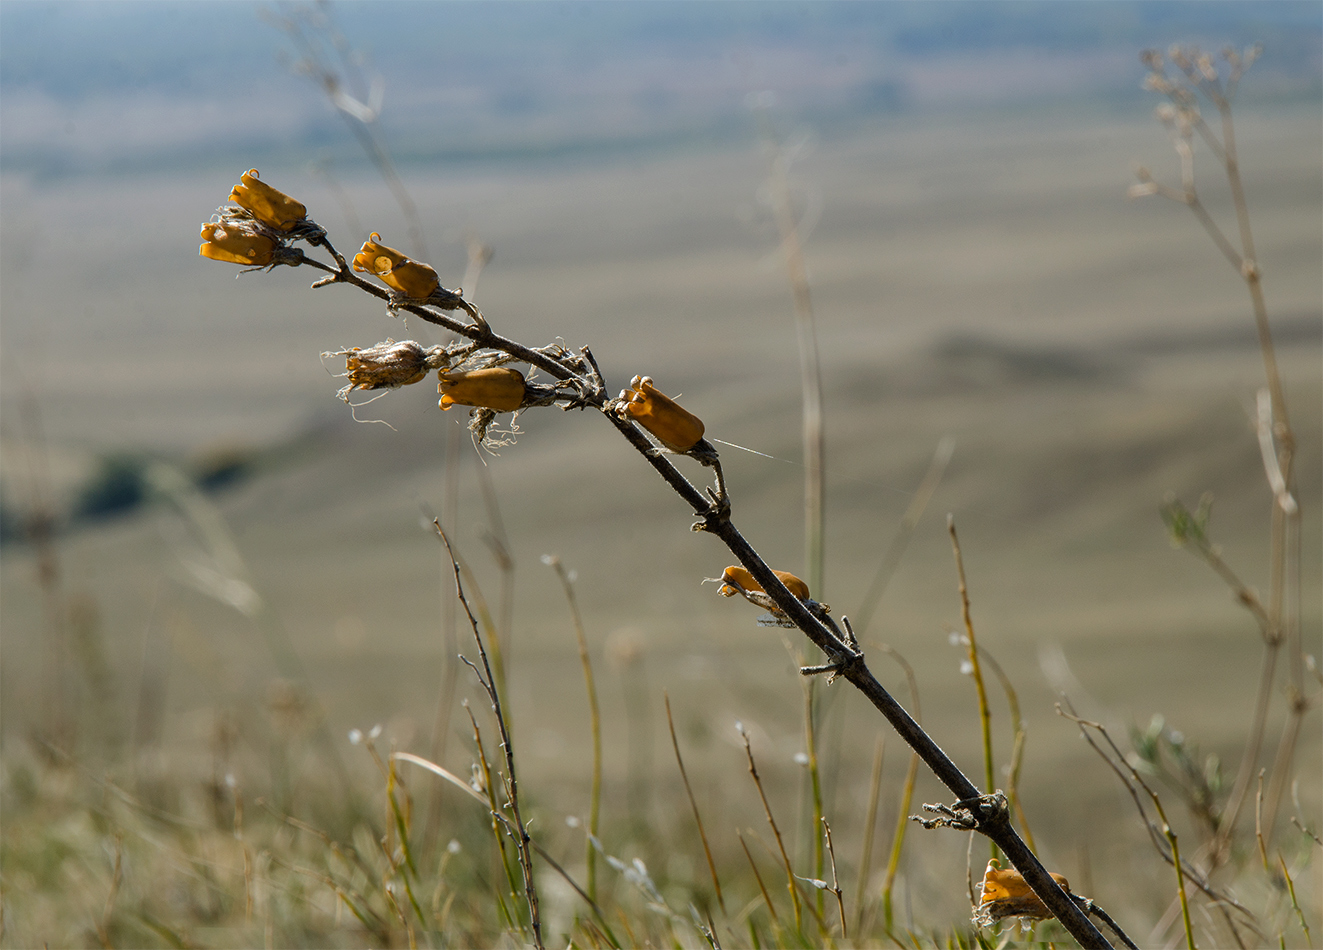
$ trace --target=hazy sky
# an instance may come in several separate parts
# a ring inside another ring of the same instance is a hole
[[[1179,41],[1209,45],[1265,43],[1252,94],[1264,97],[1317,96],[1320,70],[1320,6],[1317,2],[1102,3],[337,3],[317,22],[312,5],[238,2],[7,2],[0,4],[0,168],[39,174],[233,164],[235,157],[336,148],[348,162],[359,160],[358,149],[326,96],[296,68],[309,55],[278,23],[300,21],[355,101],[380,108],[380,118],[400,161],[564,150],[747,131],[744,102],[751,91],[774,90],[782,110],[825,127],[899,113],[1131,96],[1143,75],[1136,51]],[[333,41],[341,38],[350,53],[342,58]]]

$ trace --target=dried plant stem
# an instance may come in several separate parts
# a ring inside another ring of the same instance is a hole
[[[1245,281],[1250,295],[1275,416],[1281,428],[1278,434],[1282,444],[1284,474],[1290,472],[1294,449],[1294,439],[1288,418],[1283,384],[1277,364],[1251,227],[1247,201],[1240,172],[1231,104],[1234,90],[1234,82],[1225,93],[1214,84],[1206,81],[1200,85],[1218,107],[1222,128],[1221,155],[1234,206],[1241,247],[1239,260],[1231,260]]]
[[[506,761],[505,792],[513,815],[517,833],[515,837],[523,878],[525,894],[529,910],[534,943],[538,950],[544,950],[542,939],[539,903],[532,867],[530,840],[520,809],[512,741],[507,730],[500,697],[496,689],[492,670],[477,622],[463,590],[460,566],[449,540],[438,521],[434,521],[434,526],[451,559],[458,598],[466,613],[478,648],[483,667],[481,672],[468,660],[463,661],[472,667],[490,700],[501,736]]]
[[[478,767],[482,777],[482,785],[491,818],[490,826],[511,897],[517,899],[519,884],[515,870],[511,863],[502,829],[506,830],[512,840],[516,837],[502,811],[496,796],[496,785],[482,739],[481,732],[471,709],[465,699],[463,706],[469,718],[478,759]],[[506,903],[502,891],[498,889],[494,892],[497,899],[497,909],[509,928],[515,929],[520,927]]]
[[[959,801],[976,801],[981,793],[883,687],[859,658],[842,650],[842,642],[800,601],[792,595],[728,520],[709,516],[705,529],[721,538],[782,612],[839,664],[839,674],[857,688],[888,720],[901,736]],[[1105,948],[1109,944],[1096,927],[1054,881],[1001,813],[997,812],[993,818],[981,821],[977,829],[990,838],[1023,876],[1030,887],[1083,947]]]
[[[1255,835],[1261,862],[1266,873],[1270,871],[1265,841],[1263,834],[1262,823],[1263,778],[1264,770],[1260,769],[1258,779],[1255,801]]]
[[[1260,52],[1257,46],[1240,53],[1230,49],[1222,51],[1229,69],[1224,82],[1210,56],[1193,47],[1174,47],[1169,55],[1185,78],[1168,78],[1161,55],[1148,50],[1142,58],[1151,70],[1147,85],[1166,94],[1172,103],[1163,119],[1173,134],[1173,143],[1181,160],[1182,189],[1156,184],[1145,169],[1140,172],[1141,183],[1132,194],[1159,194],[1189,207],[1221,253],[1246,284],[1263,361],[1268,399],[1260,404],[1260,437],[1268,479],[1276,498],[1272,514],[1269,603],[1266,610],[1264,671],[1251,735],[1226,809],[1213,861],[1221,861],[1258,764],[1278,645],[1287,642],[1291,678],[1287,687],[1287,717],[1270,777],[1265,835],[1271,840],[1284,787],[1288,784],[1302,720],[1310,705],[1304,694],[1304,661],[1300,625],[1300,573],[1299,538],[1301,513],[1295,497],[1294,457],[1297,443],[1289,419],[1282,376],[1278,366],[1238,157],[1232,104],[1239,81]],[[1193,131],[1197,131],[1222,167],[1232,197],[1239,248],[1233,245],[1201,203],[1197,195],[1193,165]],[[1199,113],[1197,93],[1202,95],[1217,108],[1221,127],[1220,140]]]
[[[596,878],[596,851],[591,841],[599,836],[599,827],[602,779],[602,757],[601,716],[589,652],[581,616],[570,577],[559,558],[554,556],[544,556],[543,561],[555,571],[563,586],[570,610],[588,698],[593,752],[593,759],[589,823],[589,837],[586,843],[587,883],[588,893],[593,901],[597,899]]]
[[[1129,777],[1125,783],[1132,796],[1136,795],[1132,782],[1147,794],[1158,816],[1160,832],[1166,841],[1170,852],[1170,861],[1176,876],[1178,898],[1182,916],[1187,948],[1195,950],[1193,931],[1185,885],[1185,868],[1180,856],[1178,838],[1167,818],[1159,797],[1115,746],[1105,728],[1099,723],[1087,721],[1063,709],[1059,704],[1057,708],[1059,714],[1077,724],[1083,736],[1114,770],[1125,769]],[[1112,748],[1120,765],[1116,764],[1097,747],[1088,731],[1091,727],[1104,737]]]
[[[1268,788],[1267,830],[1271,839],[1285,790],[1290,782],[1296,746],[1305,716],[1312,704],[1305,692],[1303,643],[1300,625],[1300,597],[1301,537],[1300,512],[1292,491],[1282,480],[1282,475],[1270,471],[1269,482],[1277,481],[1280,491],[1273,512],[1274,537],[1281,540],[1274,547],[1274,575],[1281,578],[1280,589],[1274,587],[1273,600],[1288,658],[1288,680],[1285,691],[1287,717],[1274,761]]]
[[[764,904],[768,909],[774,925],[779,932],[780,928],[779,918],[768,891],[742,835],[736,834],[753,873],[763,899]]]
[[[863,932],[866,897],[871,867],[878,807],[881,795],[882,770],[885,748],[885,734],[879,733],[876,741],[862,841],[855,898],[856,902],[855,932]]]
[[[986,649],[980,646],[979,653],[998,680],[1006,695],[1013,729],[1013,748],[1008,774],[1007,798],[1010,808],[1015,813],[1026,840],[1031,850],[1037,849],[1024,812],[1018,791],[1019,779],[1027,733],[1025,723],[1021,714],[1017,693],[1002,667]]]
[[[955,448],[955,439],[947,435],[940,440],[927,470],[904,513],[859,609],[854,616],[853,623],[856,633],[862,638],[885,590],[899,565],[917,524],[941,481]]]
[[[916,751],[910,758],[900,800],[897,821],[882,890],[882,898],[885,932],[892,935],[894,923],[892,896],[909,822],[920,759]],[[913,669],[903,657],[891,647],[885,645],[882,650],[900,665],[905,675],[909,688],[916,721],[921,721],[920,703],[917,682]]]
[[[1205,496],[1196,512],[1192,514],[1180,500],[1169,498],[1162,506],[1162,515],[1175,541],[1205,562],[1226,584],[1254,619],[1264,645],[1263,658],[1252,719],[1245,750],[1231,791],[1219,817],[1218,835],[1212,852],[1214,862],[1220,862],[1224,857],[1260,757],[1273,690],[1282,637],[1281,631],[1255,591],[1242,581],[1234,569],[1223,560],[1219,548],[1208,535],[1206,527],[1210,496]]]
[[[686,479],[633,421],[607,410],[603,416],[701,519],[692,528],[718,537],[752,576],[781,613],[827,655],[829,663],[820,669],[848,680],[880,711],[959,801],[977,801],[980,793],[952,761],[875,679],[852,637],[848,641],[825,612],[816,613],[790,593],[730,520],[731,504],[725,492],[706,495]],[[297,249],[278,247],[281,264],[313,266],[329,275],[312,285],[350,284],[404,312],[449,329],[479,344],[541,369],[573,389],[572,405],[608,409],[605,385],[587,346],[574,355],[557,346],[536,350],[496,334],[475,307],[453,291],[438,291],[425,301],[409,301],[355,276],[346,260],[321,233],[310,242],[325,249],[335,259],[334,267],[308,257]],[[992,839],[1068,931],[1085,947],[1107,948],[1105,938],[1046,872],[1000,810],[981,810],[976,829]],[[530,898],[535,901],[527,843],[520,840],[520,854]],[[462,310],[474,322],[466,324],[448,314]],[[513,757],[506,737],[507,761]]]
[[[1306,919],[1297,899],[1293,880],[1284,859],[1279,853],[1278,858],[1280,871],[1288,891],[1291,905],[1296,915],[1305,937],[1307,946],[1312,947],[1312,937]]]
[[[841,939],[845,941],[848,937],[845,910],[843,900],[843,893],[838,880],[836,863],[830,825],[826,818],[822,818],[822,823],[827,850],[829,855],[832,874],[832,882],[829,889],[833,892],[837,900],[841,929]]]
[[[957,570],[962,619],[965,629],[967,654],[977,695],[984,757],[986,791],[990,794],[996,789],[991,728],[991,714],[981,669],[979,651],[973,626],[964,566],[953,515],[948,514],[947,523]],[[994,843],[992,847],[991,857],[997,860],[998,854]]]
[[[823,841],[817,830],[825,820],[823,816],[823,800],[821,778],[818,759],[816,735],[817,679],[805,677],[801,682],[804,699],[804,726],[807,761],[806,766],[810,789],[812,816],[809,839],[812,843],[813,877],[822,880],[824,873],[824,862]],[[816,910],[820,916],[823,912],[823,896],[820,890],[815,893]]]
[[[793,869],[785,848],[781,834],[774,818],[761,781],[752,752],[747,732],[741,726],[740,733],[746,752],[750,773],[757,789],[764,808],[766,818],[770,826],[777,844],[784,870],[787,877],[787,884],[793,907],[796,933],[803,933],[801,907]]]
[[[696,824],[713,883],[716,896],[723,913],[726,911],[722,889],[696,800],[683,762],[676,733],[668,694],[664,693],[664,702],[669,730],[678,766]]]

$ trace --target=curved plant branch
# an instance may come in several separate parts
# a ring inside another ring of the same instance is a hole
[[[263,263],[266,267],[309,265],[328,273],[312,287],[349,284],[387,303],[388,313],[409,313],[473,341],[476,347],[464,346],[465,359],[480,348],[500,362],[524,362],[552,376],[563,387],[535,403],[566,408],[596,408],[698,517],[691,529],[716,536],[755,579],[780,614],[825,653],[827,663],[804,671],[845,678],[872,703],[955,797],[958,813],[968,815],[968,828],[986,835],[1022,874],[1027,884],[1083,947],[1108,948],[1110,944],[1072,899],[1058,886],[1011,825],[1007,809],[992,802],[1005,796],[984,795],[875,678],[846,620],[844,634],[820,603],[801,601],[790,592],[731,520],[731,506],[715,448],[701,437],[686,449],[659,448],[631,417],[621,412],[621,401],[608,398],[605,383],[587,346],[575,353],[558,346],[533,348],[496,334],[479,311],[459,294],[439,287],[426,298],[407,298],[357,276],[343,255],[335,249],[322,229],[306,219],[293,232],[279,233],[244,218],[244,224],[278,245]],[[672,464],[671,454],[687,454],[715,471],[717,487],[701,491]],[[331,254],[334,266],[318,261],[287,244],[300,239]],[[531,904],[536,907],[527,841],[522,841],[521,854]],[[390,382],[389,387],[422,380],[424,371],[414,379]],[[228,222],[245,215],[227,207]],[[463,312],[471,322],[458,319],[455,312]]]

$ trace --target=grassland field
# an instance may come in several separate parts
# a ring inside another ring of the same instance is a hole
[[[961,621],[945,513],[959,526],[978,637],[1014,680],[1027,719],[1024,806],[1046,859],[1138,929],[1163,914],[1170,888],[1118,784],[1055,713],[1051,657],[1065,655],[1081,710],[1122,730],[1158,714],[1234,769],[1248,728],[1261,649],[1252,620],[1207,567],[1169,544],[1157,508],[1168,491],[1190,503],[1213,491],[1213,535],[1248,584],[1266,585],[1270,497],[1251,420],[1263,369],[1244,289],[1186,210],[1158,199],[1125,200],[1135,161],[1173,181],[1177,165],[1159,125],[1138,114],[1047,113],[895,121],[845,137],[816,139],[791,174],[807,212],[804,236],[826,383],[827,466],[826,603],[854,615],[940,439],[955,438],[954,457],[863,640],[877,673],[909,703],[903,677],[876,647],[890,643],[916,668],[925,725],[969,774],[981,774],[974,691],[947,636]],[[586,813],[590,750],[586,701],[567,606],[544,553],[573,569],[604,708],[608,826],[684,827],[686,809],[668,742],[661,695],[669,694],[695,789],[725,852],[737,845],[728,830],[762,822],[733,724],[749,726],[775,801],[789,819],[804,810],[802,700],[793,637],[755,626],[756,610],[701,584],[731,561],[715,541],[689,532],[690,513],[608,427],[588,413],[535,410],[521,415],[518,443],[487,455],[447,435],[465,417],[438,410],[430,382],[394,393],[350,415],[319,352],[435,333],[346,288],[309,291],[306,271],[242,275],[196,256],[196,233],[243,169],[230,176],[0,181],[6,219],[2,248],[4,487],[7,504],[26,503],[34,450],[49,458],[40,489],[66,506],[106,452],[148,452],[180,464],[221,449],[252,453],[255,474],[214,497],[253,584],[305,667],[304,700],[320,704],[349,769],[369,787],[370,763],[342,737],[380,722],[397,747],[427,755],[449,651],[442,612],[448,567],[427,520],[445,510],[446,445],[460,450],[456,543],[495,612],[500,596],[478,466],[491,478],[514,563],[513,625],[504,645],[521,778],[554,848],[573,866],[582,844],[562,818]],[[738,526],[775,568],[803,570],[798,358],[791,304],[769,214],[757,201],[766,163],[753,140],[745,148],[687,148],[586,162],[406,170],[444,284],[459,283],[468,234],[496,248],[475,297],[497,331],[528,344],[591,345],[613,389],[642,372],[703,418],[722,451]],[[216,722],[238,723],[231,768],[253,789],[271,781],[271,736],[292,729],[290,771],[324,768],[306,725],[280,719],[281,675],[259,625],[190,585],[186,564],[203,558],[195,529],[166,503],[58,535],[61,592],[84,607],[84,652],[74,681],[80,759],[89,769],[206,779],[214,767]],[[1306,651],[1319,654],[1323,359],[1320,287],[1323,128],[1312,106],[1241,117],[1242,162],[1299,450]],[[0,558],[3,629],[0,710],[5,775],[34,766],[29,740],[43,710],[43,602],[30,547],[15,543]],[[832,819],[855,857],[879,718],[840,684],[829,688],[822,744]],[[908,900],[917,918],[958,920],[964,912],[964,838],[913,830]],[[292,161],[262,177],[303,200],[342,251],[358,247],[330,190]],[[363,225],[403,247],[406,228],[385,187],[367,176],[342,182]],[[1299,746],[1300,805],[1317,822],[1323,754],[1316,710]],[[885,846],[907,757],[893,735],[887,742],[879,849]],[[621,834],[650,861],[701,863],[701,850]],[[446,765],[468,775],[467,723],[454,706]],[[40,407],[45,444],[32,447],[18,409],[29,393]],[[994,730],[1003,763],[1011,745],[1005,703],[994,694]],[[1229,203],[1209,177],[1205,200],[1229,226]],[[160,718],[149,737],[137,718],[148,689]],[[465,668],[456,695],[486,709]],[[943,799],[935,780],[920,779],[919,800]],[[473,652],[461,623],[457,649]]]

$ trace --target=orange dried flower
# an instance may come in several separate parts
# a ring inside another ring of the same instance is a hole
[[[987,866],[982,884],[982,895],[977,919],[993,922],[1008,917],[1018,917],[1036,920],[1048,919],[1054,916],[1029,886],[1019,871],[1012,868],[1002,869],[997,861],[991,859]],[[1050,875],[1065,892],[1070,893],[1069,883],[1064,876],[1054,873]]]
[[[655,388],[651,377],[634,376],[630,388],[622,392],[620,398],[623,402],[622,410],[624,415],[640,424],[668,448],[677,452],[684,452],[690,449],[703,437],[705,428],[701,420]]]
[[[452,373],[440,373],[438,390],[442,395],[438,405],[444,410],[455,404],[488,408],[500,412],[513,411],[520,408],[525,397],[525,376],[518,371],[510,368],[497,367]]]
[[[289,231],[306,219],[306,206],[259,180],[259,172],[253,168],[241,176],[241,183],[233,188],[229,199],[248,211],[261,222],[277,230]]]
[[[413,261],[396,249],[380,244],[380,235],[373,232],[353,260],[354,271],[372,273],[398,292],[410,298],[426,298],[440,288],[439,279],[435,270],[427,264]]]
[[[271,263],[277,243],[269,237],[236,225],[233,220],[220,223],[215,222],[203,224],[201,228],[201,236],[205,242],[200,246],[200,255],[211,259],[253,266],[264,266]]]
[[[744,567],[732,565],[726,568],[720,580],[722,585],[718,593],[726,597],[734,596],[741,590],[765,593],[762,587]],[[799,600],[810,600],[810,592],[807,584],[796,576],[787,572],[773,570],[773,572],[787,589]]]

